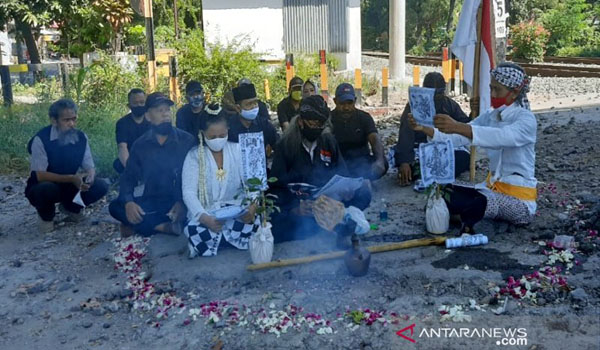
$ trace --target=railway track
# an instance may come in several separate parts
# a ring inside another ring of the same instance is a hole
[[[600,58],[566,57],[547,57],[545,63],[532,63],[521,60],[517,60],[530,76],[553,77],[581,77],[600,78]],[[406,61],[414,65],[429,66],[441,66],[442,62],[441,54],[436,56],[433,54],[426,56],[418,56],[406,55]],[[386,58],[390,55],[384,52],[363,52],[364,55],[375,57]],[[598,67],[591,66],[587,66],[594,64]]]

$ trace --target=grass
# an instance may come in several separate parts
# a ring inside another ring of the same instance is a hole
[[[40,129],[49,124],[48,113],[49,102],[30,105],[26,104],[15,104],[10,108],[0,107],[0,131],[4,139],[0,146],[0,163],[4,165],[0,168],[0,172],[13,174],[26,175],[29,171],[29,155],[27,151],[27,143]],[[115,125],[117,120],[126,113],[126,108],[122,106],[105,106],[90,108],[83,106],[79,110],[79,115],[77,127],[87,134],[95,163],[99,176],[106,177],[113,177],[117,176],[112,167],[112,163],[117,155],[117,148],[115,138]]]

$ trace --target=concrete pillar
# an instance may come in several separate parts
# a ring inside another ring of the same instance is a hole
[[[391,79],[398,80],[405,80],[406,76],[406,64],[405,57],[406,53],[405,42],[405,22],[406,24],[405,17],[406,13],[405,6],[405,0],[389,0],[389,30],[390,34],[389,41],[389,50],[390,54],[389,58],[390,72]]]

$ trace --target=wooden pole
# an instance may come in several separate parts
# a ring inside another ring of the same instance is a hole
[[[150,92],[154,92],[157,86],[157,77],[155,57],[155,52],[153,32],[154,28],[153,27],[152,0],[143,0],[144,6],[144,12],[146,32],[148,51],[146,55],[147,64],[148,72],[148,83]]]
[[[384,106],[388,106],[389,100],[389,95],[388,97],[389,91],[388,92],[389,82],[389,71],[388,67],[384,67],[382,70],[382,102]]]
[[[476,106],[477,106],[476,110],[471,109],[471,114],[470,116],[473,121],[480,113],[480,108],[479,104],[480,96],[479,90],[480,86],[479,78],[480,79],[481,52],[482,42],[481,33],[482,13],[483,3],[481,3],[478,10],[477,19],[477,41],[475,51],[475,56],[473,78],[473,91],[471,99],[471,106],[473,101],[477,102]],[[474,183],[476,172],[476,148],[472,145],[470,148],[470,181]]]
[[[415,66],[417,65],[413,66],[413,86],[419,87],[420,85],[420,66]]]
[[[274,261],[260,264],[252,264],[247,266],[247,270],[252,271],[270,268],[290,266],[318,261],[334,259],[342,257],[348,252],[346,251],[337,251],[328,253],[304,257]],[[435,245],[443,245],[448,237],[441,236],[439,237],[418,239],[400,242],[368,247],[366,248],[372,253],[378,253],[416,247]]]
[[[326,58],[326,52],[325,50],[321,50],[319,51],[320,61],[320,66],[321,94],[323,98],[327,101],[329,96],[328,87],[328,74]]]
[[[355,84],[354,89],[355,87],[356,100],[357,98],[356,102],[359,105],[363,104],[362,103],[362,78],[361,69],[357,68],[356,70],[355,68]]]

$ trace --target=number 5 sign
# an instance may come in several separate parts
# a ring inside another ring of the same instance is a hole
[[[506,20],[509,15],[506,11],[505,0],[493,0],[494,8],[495,20],[496,38],[506,38],[507,34]]]

